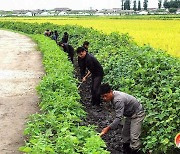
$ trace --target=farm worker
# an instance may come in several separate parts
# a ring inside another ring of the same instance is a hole
[[[85,59],[83,59],[79,57],[78,58],[78,65],[80,69],[80,73],[82,78],[84,75],[85,70],[86,70],[85,66],[84,62],[85,64]],[[86,51],[87,52],[88,52],[89,42],[88,41],[84,41],[82,48],[83,47],[84,47]]]
[[[55,31],[51,33],[51,39],[56,41],[57,44],[58,37],[59,35],[56,29]]]
[[[120,124],[121,124],[123,116],[125,117],[125,120],[123,126],[122,133],[123,145],[123,149],[125,154],[138,154],[140,153],[139,148],[140,150],[140,142],[141,128],[143,120],[145,117],[145,113],[142,104],[133,96],[123,92],[117,91],[113,91],[109,85],[110,84],[102,84],[100,87],[100,94],[104,102],[110,102],[114,105],[116,114],[116,118],[114,120],[110,125],[103,129],[100,135],[101,136],[105,134],[110,130],[115,128]]]
[[[69,35],[67,32],[64,32],[64,34],[62,38],[62,42],[64,43],[68,43]]]
[[[86,50],[88,53],[89,43],[88,41],[84,41],[83,44],[83,46]]]
[[[92,80],[91,91],[92,98],[91,102],[93,106],[96,105],[98,113],[100,110],[101,112],[100,105],[101,101],[100,97],[99,88],[101,84],[102,79],[104,74],[103,69],[101,65],[97,59],[91,54],[86,51],[85,48],[81,47],[77,48],[77,53],[79,58],[84,59],[84,61],[85,69],[87,68],[88,70],[88,72],[85,76],[85,71],[84,69],[83,75],[84,73],[84,77],[82,78],[82,82],[85,82],[90,75],[92,76]]]
[[[54,32],[54,39],[56,42],[57,43],[59,35],[56,29]]]
[[[55,39],[54,36],[54,32],[52,31],[51,30],[49,38],[50,37],[53,41]]]
[[[70,45],[66,43],[60,42],[57,44],[62,47],[64,51],[64,52],[68,53],[68,57],[71,61],[73,63],[74,52],[74,48]]]
[[[44,33],[44,35],[49,37],[50,36],[50,32],[48,28]]]

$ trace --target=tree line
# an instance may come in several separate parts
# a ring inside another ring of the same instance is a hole
[[[130,10],[131,0],[121,0],[122,4],[121,3],[122,9],[123,10]],[[141,10],[141,2],[142,1],[138,0],[133,0],[133,9],[134,11]],[[144,0],[143,3],[144,10],[147,10],[148,2],[148,0]],[[137,5],[137,1],[138,1],[138,7]]]
[[[161,9],[162,7],[163,6],[168,9],[175,8],[177,11],[177,8],[180,8],[180,0],[164,0],[164,2],[163,4],[163,0],[158,0],[158,8]],[[132,1],[130,0],[121,0],[122,4],[121,3],[122,9],[123,10],[129,10],[132,8],[130,8]],[[140,11],[142,9],[141,6],[142,8],[141,4],[141,0],[133,0],[133,10],[136,11]],[[148,0],[143,0],[143,9],[146,10],[147,10],[148,6]]]
[[[167,8],[180,8],[180,0],[173,0],[169,1],[165,0],[164,3],[164,7]]]

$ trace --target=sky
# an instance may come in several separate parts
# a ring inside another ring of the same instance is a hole
[[[90,8],[94,9],[98,9],[98,10],[106,8],[107,9],[116,8],[120,8],[121,6],[121,0],[0,0],[0,10],[17,10],[22,9],[26,10],[45,9],[63,8],[65,7],[75,10],[91,9]],[[158,0],[148,0],[148,8],[157,8],[158,6]],[[141,0],[142,3],[145,0]],[[132,2],[132,4],[134,0],[131,0]],[[140,6],[143,7],[143,4]],[[139,0],[136,0],[137,1]]]

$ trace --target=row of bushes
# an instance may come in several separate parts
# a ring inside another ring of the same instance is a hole
[[[144,122],[143,135],[143,151],[150,150],[154,153],[175,153],[174,137],[179,132],[180,119],[179,121],[180,113],[180,100],[179,102],[180,94],[180,59],[172,57],[161,51],[157,51],[149,46],[145,46],[141,47],[137,46],[127,34],[121,35],[114,33],[107,35],[94,30],[77,26],[69,26],[71,25],[60,26],[49,23],[41,24],[15,23],[8,22],[1,22],[0,27],[8,28],[24,32],[30,34],[43,33],[45,29],[58,30],[58,32],[62,33],[67,30],[70,35],[70,42],[75,48],[81,45],[83,41],[88,40],[90,43],[90,52],[94,53],[103,66],[105,71],[105,75],[104,82],[109,82],[114,89],[123,91],[138,97],[146,110],[147,115]]]
[[[24,132],[28,136],[28,140],[25,146],[20,147],[20,151],[30,153],[68,153],[66,154],[73,153],[71,154],[78,153],[108,153],[105,149],[104,151],[105,144],[95,131],[93,126],[80,126],[81,120],[86,115],[82,108],[81,104],[79,103],[80,97],[78,93],[77,84],[77,80],[73,78],[73,68],[71,64],[67,59],[67,55],[56,45],[56,43],[48,38],[41,35],[32,35],[32,37],[37,43],[40,50],[43,54],[43,62],[45,69],[46,75],[45,75],[37,88],[37,90],[41,97],[41,101],[39,105],[41,109],[41,114],[35,114],[31,116],[27,124],[27,127]]]

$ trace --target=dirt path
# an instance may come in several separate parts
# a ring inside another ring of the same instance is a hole
[[[42,57],[40,52],[36,51],[36,44],[29,38],[23,35],[11,32],[0,30],[0,154],[18,154],[18,148],[24,144],[24,140],[23,135],[24,125],[29,114],[35,113],[39,110],[37,106],[38,101],[38,97],[35,88],[43,74]]]

